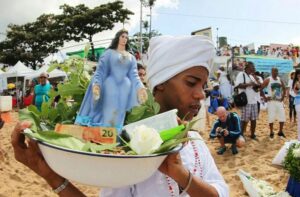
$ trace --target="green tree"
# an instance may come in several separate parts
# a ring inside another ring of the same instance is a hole
[[[149,27],[149,39],[151,39],[152,33],[151,34],[152,30],[152,9],[154,6],[156,0],[141,0],[143,5],[147,7],[149,7],[150,11],[150,20],[149,24],[150,22]]]
[[[151,33],[152,37],[163,35],[156,30],[151,30],[153,31],[149,32],[142,33],[142,40],[143,44],[142,49],[144,54],[148,49],[149,45],[149,37]],[[138,32],[133,35],[134,36],[130,39],[129,43],[132,51],[134,52],[139,51],[138,48],[139,45],[140,47],[139,40],[140,36],[140,32]]]
[[[95,54],[93,40],[93,36],[98,33],[106,30],[110,30],[114,27],[116,23],[120,22],[123,23],[130,18],[128,16],[135,14],[127,9],[123,8],[123,1],[114,1],[114,2],[101,5],[91,9],[82,4],[72,7],[66,4],[60,7],[63,11],[63,14],[56,17],[59,17],[64,25],[66,34],[67,34],[68,40],[82,41],[82,40],[86,39],[90,42],[92,50],[92,59],[95,60]]]
[[[66,37],[62,28],[58,28],[58,24],[57,20],[53,14],[45,14],[38,17],[36,21],[31,23],[27,23],[23,25],[18,25],[10,24],[8,27],[6,40],[0,43],[0,61],[9,64],[14,64],[20,60],[28,65],[29,63],[35,70],[38,63],[43,63],[43,60],[48,54],[57,52],[59,47],[63,46]]]

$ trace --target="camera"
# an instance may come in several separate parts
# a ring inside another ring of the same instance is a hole
[[[217,132],[217,137],[224,137],[225,133],[225,129],[221,129],[221,130]]]
[[[260,85],[257,85],[257,84],[253,86],[253,90],[256,92],[259,92]]]

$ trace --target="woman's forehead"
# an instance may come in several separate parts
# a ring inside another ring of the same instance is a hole
[[[192,76],[196,76],[200,77],[201,76],[202,78],[206,76],[207,78],[208,74],[208,71],[206,67],[202,66],[196,66],[192,67],[181,72],[181,74],[192,75]]]

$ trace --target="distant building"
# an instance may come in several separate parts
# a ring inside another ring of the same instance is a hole
[[[212,31],[211,27],[208,27],[208,28],[197,30],[193,32],[191,32],[191,35],[203,35],[209,37],[211,40],[212,38]]]

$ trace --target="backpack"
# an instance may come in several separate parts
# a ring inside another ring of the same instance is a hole
[[[233,98],[235,106],[240,107],[246,106],[248,104],[247,97],[246,93],[244,92],[239,93],[241,94],[237,94],[233,96]],[[243,72],[244,83],[245,85],[245,76]],[[237,87],[236,90],[237,92]]]

